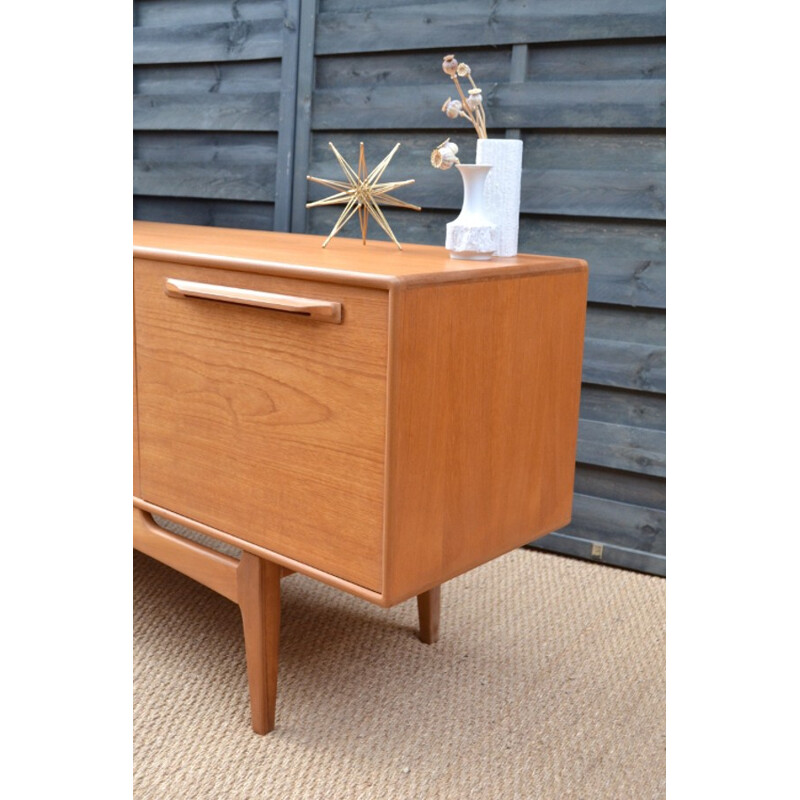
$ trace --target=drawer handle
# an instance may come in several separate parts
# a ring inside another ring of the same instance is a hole
[[[166,294],[173,297],[194,297],[238,304],[249,305],[307,316],[315,320],[341,324],[342,316],[341,303],[267,292],[167,278],[165,286]]]

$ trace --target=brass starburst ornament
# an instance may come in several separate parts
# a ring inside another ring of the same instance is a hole
[[[328,142],[348,181],[337,181],[306,176],[308,180],[336,190],[336,194],[323,199],[305,204],[307,208],[329,205],[344,204],[345,208],[322,246],[324,248],[329,242],[356,213],[358,213],[362,236],[362,243],[366,245],[367,225],[371,215],[401,250],[401,246],[394,235],[380,208],[380,204],[420,211],[420,207],[395,198],[389,193],[400,187],[415,183],[414,179],[381,183],[379,181],[401,143],[397,143],[391,151],[372,171],[368,173],[364,153],[364,143],[360,142],[358,168],[357,172],[348,164],[331,142]]]

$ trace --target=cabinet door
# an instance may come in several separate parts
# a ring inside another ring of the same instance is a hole
[[[134,265],[136,375],[141,497],[147,501],[372,590],[381,591],[386,394],[387,297],[384,291],[248,273],[136,259]],[[249,304],[266,297],[266,307]]]

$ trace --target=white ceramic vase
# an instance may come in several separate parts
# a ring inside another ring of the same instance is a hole
[[[456,168],[461,175],[463,184],[463,202],[461,211],[458,217],[446,225],[446,248],[450,253],[451,258],[475,260],[489,260],[497,249],[497,228],[484,210],[485,182],[492,167],[487,165],[465,164],[457,164]]]
[[[518,139],[482,139],[478,138],[476,150],[476,163],[493,167],[485,182],[484,198],[487,214],[497,227],[497,257],[507,257],[517,255],[518,242],[523,143]]]

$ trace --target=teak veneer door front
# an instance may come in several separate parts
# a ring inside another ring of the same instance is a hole
[[[381,290],[134,259],[134,293],[141,497],[146,501],[379,593],[381,589],[386,421],[387,293]],[[165,288],[169,279],[342,303],[342,320],[334,324],[291,313],[215,300],[167,295]]]

